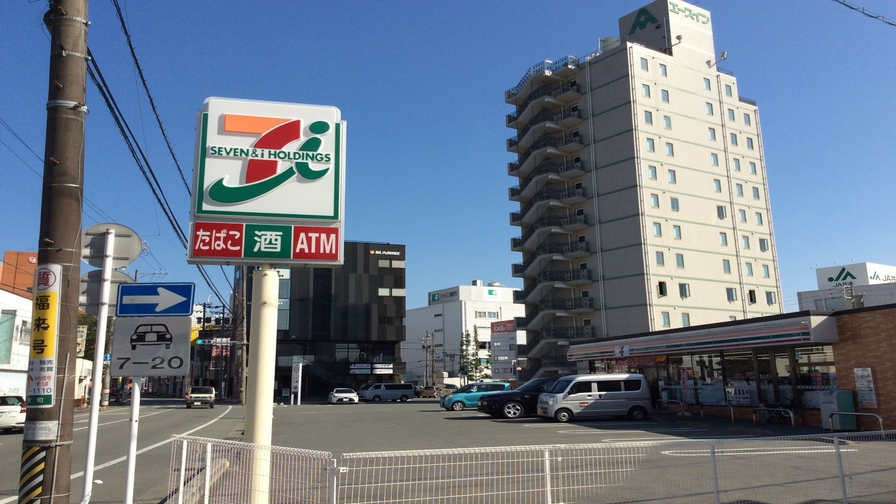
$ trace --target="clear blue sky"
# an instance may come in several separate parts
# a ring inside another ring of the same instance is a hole
[[[519,206],[508,200],[507,189],[517,181],[507,175],[505,140],[515,134],[505,126],[504,91],[514,86],[529,66],[542,60],[594,52],[598,38],[618,35],[617,19],[649,2],[638,0],[545,2],[541,1],[361,2],[173,1],[121,2],[135,48],[178,160],[191,181],[196,110],[211,96],[339,106],[348,125],[346,179],[346,239],[407,245],[407,308],[425,306],[427,292],[480,279],[521,288],[510,267],[522,257],[510,250],[510,238],[519,234],[507,216]],[[895,264],[896,234],[892,223],[896,185],[896,28],[830,1],[706,0],[694,3],[712,12],[716,50],[729,53],[721,67],[736,74],[741,94],[759,103],[785,310],[797,310],[796,292],[816,288],[814,268],[856,262]],[[0,212],[0,250],[36,250],[40,208],[42,164],[15,135],[43,157],[50,39],[41,22],[46,1],[2,0],[0,14],[0,117],[15,133],[0,125]],[[186,256],[137,169],[94,86],[89,81],[86,150],[84,227],[111,220],[135,229],[152,250],[128,269],[140,271],[140,282],[196,282],[198,302],[211,294]],[[189,220],[189,195],[161,138],[140,84],[111,0],[91,0],[88,43],[133,131],[140,139],[184,230]],[[890,0],[852,0],[872,12],[896,20],[896,4]],[[221,268],[211,267],[216,286],[226,296],[231,292]],[[143,275],[164,270],[169,275]]]

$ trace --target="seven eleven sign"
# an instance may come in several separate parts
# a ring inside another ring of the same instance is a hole
[[[250,263],[341,265],[343,256],[343,234],[345,125],[336,107],[214,98],[208,98],[199,116],[191,224],[190,251],[188,262],[217,264]]]

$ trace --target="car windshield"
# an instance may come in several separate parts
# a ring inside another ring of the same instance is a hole
[[[525,392],[538,391],[546,391],[555,383],[556,379],[535,379],[527,382],[522,385],[515,390]]]
[[[214,390],[210,387],[193,387],[190,391],[194,394],[212,394]]]
[[[557,393],[564,392],[569,386],[571,379],[560,379],[552,385],[550,389],[546,391],[552,393]]]
[[[455,392],[460,393],[466,393],[475,390],[475,386],[473,385],[467,385],[455,391]]]
[[[370,388],[372,384],[365,384],[359,389],[362,390],[366,390]]]
[[[338,388],[334,390],[335,395],[336,394],[353,394],[355,390],[348,388]]]

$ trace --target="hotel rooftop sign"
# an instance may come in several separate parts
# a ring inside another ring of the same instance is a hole
[[[336,107],[216,98],[209,98],[199,113],[188,263],[230,264],[237,263],[291,265],[341,265],[343,261],[343,238],[345,123]]]

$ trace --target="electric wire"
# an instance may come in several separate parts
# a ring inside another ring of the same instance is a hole
[[[863,14],[866,16],[880,21],[891,26],[896,26],[896,22],[888,19],[882,15],[870,12],[863,7],[852,4],[845,0],[832,0],[850,9],[854,10]]]

